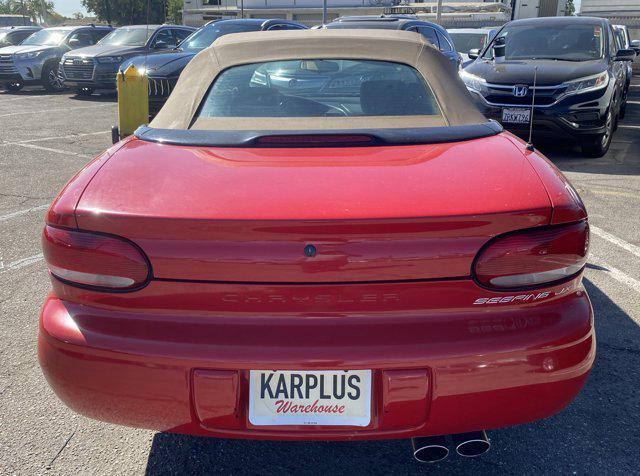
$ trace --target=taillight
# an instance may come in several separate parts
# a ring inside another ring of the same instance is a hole
[[[133,244],[125,239],[112,236],[80,231],[45,226],[42,239],[44,256],[51,274],[60,279],[74,284],[110,290],[131,290],[140,287],[146,283],[150,276],[150,268],[146,258],[140,250]]]
[[[524,230],[499,236],[491,240],[480,252],[474,262],[473,270],[476,280],[484,286],[491,288],[520,288],[538,286],[566,279],[580,272],[586,264],[589,238],[589,229],[586,220],[572,224],[546,227],[539,229]]]

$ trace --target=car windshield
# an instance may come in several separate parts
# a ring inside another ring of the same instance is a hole
[[[471,49],[477,49],[481,50],[484,46],[487,40],[488,35],[485,33],[449,33],[455,45],[456,51],[467,54]]]
[[[30,45],[53,46],[57,46],[61,44],[70,32],[70,30],[62,29],[45,29],[37,32],[30,36],[24,41],[23,40],[22,45]]]
[[[4,32],[0,31],[0,46],[6,46],[10,44],[7,38],[8,34],[8,32]]]
[[[494,41],[499,38],[504,38],[506,46],[505,60],[545,59],[565,61],[586,61],[598,59],[603,56],[603,34],[602,27],[598,25],[580,24],[573,24],[559,25],[508,25],[501,30]],[[492,48],[488,48],[482,57],[490,60],[493,56]]]
[[[144,46],[150,36],[154,34],[154,29],[148,29],[143,27],[137,28],[130,28],[124,27],[114,30],[103,38],[99,43],[102,45],[127,46]]]
[[[216,23],[204,27],[188,37],[180,44],[179,49],[185,51],[198,51],[209,46],[218,38],[224,35],[232,33],[237,33],[255,31],[259,30],[259,25],[225,23],[217,24]]]
[[[441,112],[431,90],[422,77],[415,69],[405,64],[367,60],[317,59],[258,63],[236,66],[223,71],[217,78],[206,97],[199,112],[199,117],[338,117],[369,116],[440,116]]]

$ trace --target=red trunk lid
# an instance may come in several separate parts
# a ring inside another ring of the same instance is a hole
[[[170,146],[134,140],[125,145],[100,170],[84,192],[76,211],[79,228],[124,236],[136,242],[148,254],[155,278],[239,282],[289,283],[348,282],[426,279],[468,276],[475,253],[490,237],[512,230],[549,224],[552,205],[535,171],[509,139],[499,136],[449,144],[384,147],[243,149]]]

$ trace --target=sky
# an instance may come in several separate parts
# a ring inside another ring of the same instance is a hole
[[[54,10],[59,13],[65,16],[70,17],[73,13],[77,12],[81,12],[86,15],[87,13],[82,4],[81,0],[54,0]]]

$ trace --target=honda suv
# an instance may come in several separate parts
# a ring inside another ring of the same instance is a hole
[[[512,21],[505,25],[479,55],[479,59],[464,69],[460,75],[485,115],[498,120],[507,128],[517,134],[525,135],[529,132],[530,120],[533,119],[533,132],[535,136],[563,136],[580,144],[584,155],[591,157],[602,157],[608,150],[623,101],[623,94],[626,78],[626,62],[636,57],[633,50],[617,48],[614,32],[608,20],[599,18],[579,17],[552,17]]]

